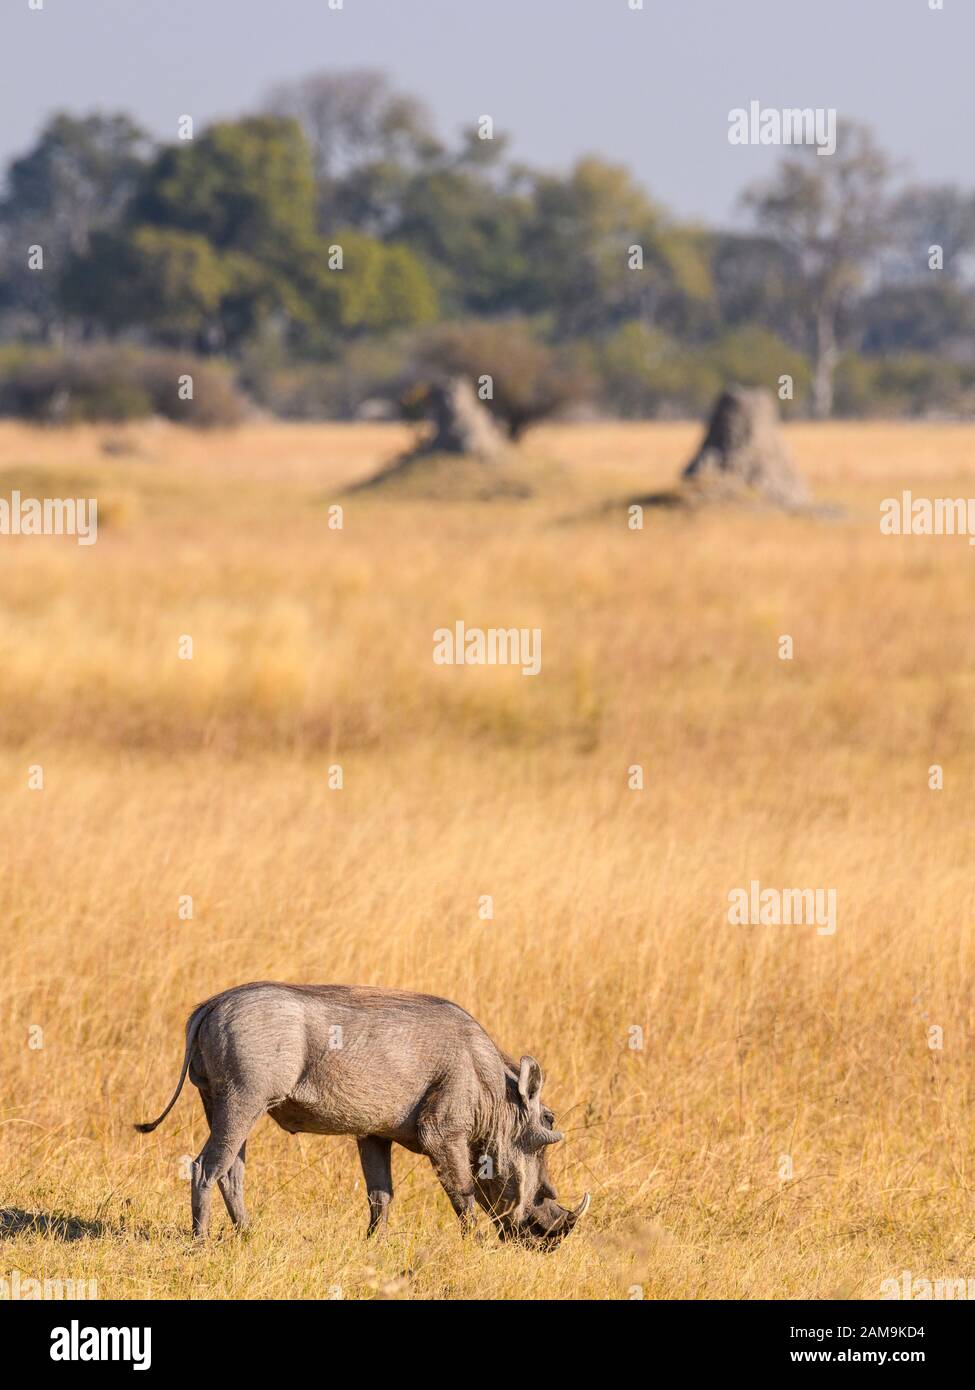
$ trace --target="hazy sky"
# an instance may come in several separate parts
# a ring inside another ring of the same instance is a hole
[[[28,145],[51,110],[125,109],[158,136],[172,137],[183,112],[200,122],[254,108],[274,82],[324,68],[375,67],[387,71],[401,87],[424,98],[446,135],[488,113],[514,139],[513,154],[530,163],[561,169],[582,153],[593,152],[627,163],[651,193],[682,214],[728,222],[740,188],[772,168],[778,151],[728,145],[728,112],[756,100],[767,106],[836,107],[841,115],[868,120],[889,150],[917,177],[975,185],[973,147],[975,0],[944,0],[944,11],[931,12],[928,0],[643,0],[643,11],[630,11],[630,0],[345,0],[342,11],[329,10],[328,0],[45,0],[39,13],[25,0],[0,0],[0,164]]]

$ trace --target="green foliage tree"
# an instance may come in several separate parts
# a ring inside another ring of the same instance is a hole
[[[234,284],[232,257],[222,257],[203,236],[193,233],[144,225],[122,232],[95,232],[88,256],[76,259],[68,269],[62,289],[66,308],[88,322],[99,321],[112,332],[141,327],[160,343],[177,346],[204,345],[216,329],[222,303]]]
[[[496,188],[482,170],[457,163],[421,172],[411,180],[404,192],[395,236],[423,258],[430,267],[447,313],[489,315],[511,312],[526,296],[528,268],[523,246],[531,212],[529,201],[514,190]]]
[[[341,239],[344,261],[342,270],[329,270],[329,243],[317,234],[311,154],[296,120],[262,117],[213,125],[193,141],[163,149],[146,173],[123,226],[94,240],[88,254],[75,258],[64,290],[71,311],[111,332],[140,327],[159,342],[237,351],[271,319],[288,325],[295,342],[315,352],[330,335],[376,331],[429,322],[437,313],[436,297],[423,266],[409,250],[349,230]]]
[[[634,183],[627,170],[590,157],[578,163],[567,177],[541,176],[535,180],[532,222],[527,241],[531,308],[553,311],[559,335],[569,337],[598,333],[630,318],[654,321],[673,313],[682,299],[702,299],[711,291],[706,250],[693,236],[679,234]],[[631,268],[631,247],[640,248],[643,268]]]
[[[315,232],[315,188],[310,152],[297,121],[267,117],[249,117],[239,121],[214,123],[193,140],[164,147],[147,174],[133,206],[133,221],[200,234],[220,251],[233,251],[269,264],[286,262]]]
[[[322,319],[344,334],[358,335],[364,332],[385,332],[396,328],[417,326],[431,322],[437,316],[437,296],[423,266],[406,246],[388,245],[350,229],[337,235],[334,244],[341,247],[343,262],[341,270],[330,270],[319,265],[317,301]]]

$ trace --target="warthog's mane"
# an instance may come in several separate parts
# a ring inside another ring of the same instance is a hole
[[[518,1094],[518,1064],[492,1042],[491,1046],[497,1053],[502,1065],[500,1076],[494,1068],[477,1068],[481,1082],[472,1138],[480,1150],[494,1160],[496,1175],[503,1180],[517,1172],[516,1159],[521,1147],[521,1142],[532,1126],[530,1117],[526,1115]]]

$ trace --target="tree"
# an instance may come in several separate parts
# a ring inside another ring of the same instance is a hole
[[[528,268],[523,247],[531,213],[529,201],[514,189],[496,187],[484,169],[472,168],[464,161],[453,161],[416,174],[404,191],[395,237],[425,259],[438,287],[446,312],[457,314],[491,315],[508,312],[523,301],[528,288]]]
[[[918,186],[906,188],[893,203],[890,219],[896,241],[897,255],[892,266],[888,265],[888,278],[905,281],[930,279],[930,259],[932,247],[940,247],[943,254],[943,269],[938,274],[955,284],[970,281],[975,270],[975,197],[948,184],[934,187]]]
[[[0,215],[32,223],[38,234],[36,239],[77,254],[86,251],[91,232],[118,219],[132,195],[150,149],[148,136],[126,116],[94,113],[81,119],[62,113],[51,118],[33,149],[9,165],[6,194],[0,209]]]
[[[310,148],[317,191],[319,229],[325,232],[347,224],[376,235],[386,230],[396,218],[400,193],[415,169],[441,156],[444,150],[434,134],[428,111],[418,99],[397,92],[384,74],[369,69],[321,73],[274,87],[266,104],[272,114],[298,121]]]
[[[871,355],[911,353],[931,353],[958,360],[972,360],[975,343],[975,301],[969,291],[952,280],[927,272],[927,282],[886,283],[862,302],[858,314],[858,325],[862,351]]]
[[[0,204],[0,304],[8,311],[21,314],[45,335],[52,334],[60,322],[59,283],[61,274],[70,257],[86,253],[93,233],[118,221],[132,195],[150,149],[148,138],[127,116],[94,114],[78,118],[61,113],[51,117],[33,148],[9,165],[5,194]],[[27,269],[27,247],[40,244],[44,254],[43,274]]]
[[[219,279],[223,285],[217,322],[208,333],[211,346],[237,348],[263,318],[277,313],[287,322],[311,324],[318,265],[328,253],[315,232],[315,193],[309,149],[297,122],[269,117],[256,117],[209,126],[195,141],[165,147],[147,172],[132,204],[124,233],[137,242],[130,249],[152,282],[159,277],[178,288],[183,310],[210,315],[205,302]],[[143,227],[170,235],[146,241]],[[211,250],[206,258],[201,243]]]
[[[315,193],[310,151],[297,122],[265,116],[211,125],[194,140],[165,147],[147,173],[132,209],[132,222],[177,228],[203,236],[219,251],[237,251],[261,261],[283,263],[315,233]]]
[[[868,272],[889,237],[889,162],[865,127],[848,123],[840,132],[835,154],[823,157],[809,146],[800,157],[784,160],[772,182],[748,190],[742,200],[761,228],[793,258],[797,273],[796,292],[814,362],[813,409],[819,419],[832,415],[835,372],[840,353],[839,326],[842,314],[852,306]]]
[[[267,323],[308,353],[328,348],[328,335],[379,331],[429,322],[437,313],[436,296],[421,262],[405,247],[386,245],[352,230],[342,234],[343,267],[331,269],[330,244],[316,233],[311,156],[299,126],[292,120],[264,117],[211,126],[193,142],[164,148],[144,175],[122,225],[93,237],[87,254],[74,257],[64,288],[66,306],[79,317],[112,333],[133,329],[167,344],[236,352]]]
[[[437,297],[423,266],[407,247],[384,244],[351,229],[337,234],[335,243],[342,246],[343,262],[341,271],[319,266],[320,314],[330,325],[346,334],[387,331],[430,323],[437,315]]]
[[[719,231],[712,235],[710,263],[714,291],[709,307],[713,316],[710,325],[713,332],[756,324],[789,339],[802,341],[805,319],[796,301],[794,289],[798,268],[792,253],[772,237],[748,232]]]
[[[222,257],[203,236],[173,229],[140,226],[131,231],[94,233],[88,256],[75,259],[65,277],[62,292],[66,309],[91,323],[97,322],[114,332],[141,327],[162,344],[181,347],[210,345],[216,333],[222,302],[234,286],[232,258]]]
[[[360,165],[390,158],[402,164],[440,150],[426,108],[418,99],[396,92],[387,77],[379,71],[359,70],[318,72],[296,82],[280,84],[271,92],[267,103],[270,113],[299,121],[312,152],[316,178],[325,183]]]
[[[710,288],[706,257],[692,235],[678,235],[623,168],[589,157],[577,163],[568,177],[545,175],[534,180],[532,225],[526,238],[532,296],[528,305],[536,310],[553,309],[559,335],[569,337],[604,331],[634,317],[653,323],[673,312],[679,299],[704,297]],[[630,264],[636,247],[643,265]]]

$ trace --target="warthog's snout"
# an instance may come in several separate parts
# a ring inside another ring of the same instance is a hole
[[[525,1219],[519,1222],[501,1220],[497,1225],[501,1239],[519,1242],[541,1251],[552,1251],[570,1234],[577,1222],[588,1210],[590,1203],[590,1194],[586,1192],[575,1208],[565,1208],[554,1199],[546,1198],[529,1209]]]

